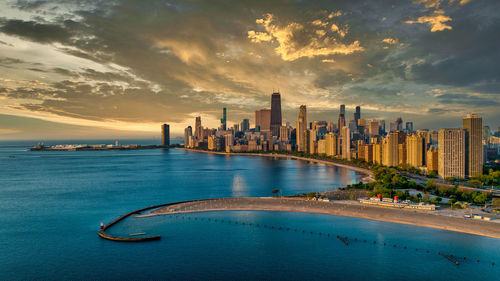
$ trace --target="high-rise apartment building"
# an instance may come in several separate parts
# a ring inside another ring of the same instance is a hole
[[[374,143],[372,147],[373,151],[373,162],[378,164],[382,164],[382,143]]]
[[[471,177],[481,175],[483,171],[483,144],[482,146],[483,133],[482,118],[475,114],[469,114],[463,118],[463,127],[466,131],[465,160],[466,161],[465,174],[466,177]]]
[[[226,133],[224,136],[225,150],[226,152],[230,152],[234,143],[234,138],[232,134],[230,133]]]
[[[306,143],[305,136],[307,128],[307,110],[305,105],[301,105],[299,109],[299,113],[296,130],[296,142],[298,149],[298,151],[306,152],[307,150],[306,149],[307,145]]]
[[[434,171],[438,171],[439,160],[438,149],[437,150],[434,146],[430,146],[429,150],[427,150],[426,159],[427,172]]]
[[[399,140],[398,142],[399,134],[396,132],[391,132],[383,139],[382,146],[382,164],[386,166],[397,166],[399,163]]]
[[[281,103],[280,94],[281,93],[277,92],[272,94],[271,99],[271,109],[270,126],[271,132],[273,136],[275,136],[279,137],[280,129],[282,125],[282,120]]]
[[[342,159],[352,160],[351,159],[351,144],[350,131],[349,127],[345,126],[341,128],[341,132],[342,152]]]
[[[466,163],[465,158],[466,151],[465,147],[466,141],[466,130],[461,128],[444,128],[439,131],[438,140],[438,174],[443,178],[452,177],[465,178],[466,173],[465,172]]]
[[[399,143],[398,146],[398,164],[406,164],[407,162],[407,148],[406,143]]]
[[[167,124],[163,124],[161,127],[161,136],[162,146],[165,147],[169,147],[170,143],[169,125]]]
[[[314,154],[318,153],[318,144],[316,136],[316,131],[314,130],[308,130],[309,138],[309,148],[308,153],[310,154]]]
[[[379,135],[379,124],[377,120],[372,120],[369,122],[369,126],[368,128],[370,137],[377,136]]]
[[[328,156],[334,156],[338,154],[337,149],[337,135],[336,135],[332,133],[329,133],[325,135],[325,142],[326,140],[325,147],[325,154]]]
[[[255,111],[255,127],[259,126],[261,132],[269,133],[270,131],[271,117],[271,110],[269,109],[263,109]]]
[[[406,140],[407,146],[407,163],[412,166],[415,167],[420,167],[424,165],[425,163],[425,153],[426,155],[425,141],[420,135],[416,134],[412,134],[408,136],[407,136]]]
[[[187,126],[189,127],[185,128],[184,133],[184,147],[189,147],[189,140],[191,136],[192,138],[192,128],[191,126]]]

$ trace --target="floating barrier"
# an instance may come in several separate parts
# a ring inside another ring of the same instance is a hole
[[[347,241],[342,237],[338,235],[337,234],[337,238],[342,241],[345,245],[349,245],[348,241]]]
[[[438,254],[444,257],[450,261],[456,264],[457,265],[459,265],[459,262],[453,258],[453,255],[450,256],[440,252],[438,252]]]

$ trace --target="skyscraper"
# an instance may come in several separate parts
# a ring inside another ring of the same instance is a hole
[[[397,118],[395,125],[395,130],[400,131],[404,130],[403,129],[402,127],[403,121],[401,117]]]
[[[161,127],[161,136],[162,146],[165,147],[169,147],[170,143],[169,126],[168,124],[163,124]]]
[[[341,128],[341,132],[342,152],[342,159],[352,160],[351,159],[351,144],[350,131],[349,127],[345,126]]]
[[[189,127],[185,128],[184,135],[184,147],[189,147],[189,140],[192,135],[192,128],[191,126],[187,126]]]
[[[343,105],[340,105],[340,109],[339,114],[338,124],[337,128],[340,130],[344,127],[346,123],[345,122],[345,105],[341,104]]]
[[[380,129],[379,134],[383,136],[385,136],[386,132],[386,125],[385,120],[381,120],[380,123]]]
[[[483,174],[482,173],[483,167],[483,150],[482,141],[483,135],[482,118],[475,114],[469,114],[463,118],[463,127],[466,131],[465,160],[466,161],[465,174],[466,177],[471,177]]]
[[[299,109],[299,113],[296,130],[296,142],[298,149],[298,151],[306,152],[307,145],[306,142],[307,118],[307,114],[306,105],[301,105]]]
[[[201,116],[197,116],[195,120],[195,140],[197,141],[201,141],[202,139],[203,133],[201,121]]]
[[[325,145],[325,152],[327,156],[333,156],[337,155],[337,136],[332,133],[328,133],[325,137],[326,144]]]
[[[243,119],[243,121],[241,123],[241,131],[244,132],[248,131],[250,127],[249,120],[250,119]]]
[[[371,120],[369,123],[369,136],[371,137],[380,135],[379,134],[379,123],[375,120]]]
[[[223,116],[220,121],[221,121],[221,126],[223,131],[227,130],[227,120],[226,109],[224,106],[223,111]]]
[[[397,166],[399,163],[399,134],[395,132],[390,132],[384,139],[382,145],[382,164],[386,166]]]
[[[358,120],[361,118],[360,111],[360,106],[356,106],[354,116],[355,123],[358,124]]]
[[[279,137],[280,129],[280,128],[282,124],[281,103],[280,94],[281,93],[277,92],[272,94],[271,99],[271,114],[270,127],[272,135],[275,136]]]
[[[407,136],[407,163],[412,166],[416,167],[420,167],[424,165],[425,161],[426,150],[425,147],[425,141],[420,135],[414,134],[410,134],[412,135]]]
[[[411,122],[406,122],[406,133],[409,134],[413,132],[413,122],[409,121]]]
[[[269,109],[263,109],[255,111],[255,127],[259,126],[260,127],[260,131],[263,132],[269,133],[270,132],[270,128],[271,110]]]
[[[466,130],[461,128],[444,128],[439,131],[438,140],[438,173],[442,178],[453,177],[464,178],[466,174],[465,171],[465,158]]]

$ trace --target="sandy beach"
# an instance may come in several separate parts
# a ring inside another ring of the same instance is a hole
[[[388,208],[369,206],[363,205],[355,201],[338,201],[328,202],[308,200],[299,198],[244,197],[246,198],[229,198],[198,200],[191,202],[177,204],[162,208],[157,209],[147,214],[141,215],[138,217],[185,213],[219,211],[233,211],[237,210],[260,211],[299,212],[361,218],[365,219],[434,228],[490,237],[500,239],[500,223],[490,222],[463,218],[455,216],[440,215],[439,211],[423,211]]]
[[[267,157],[293,159],[305,161],[331,166],[335,166],[342,167],[356,171],[362,173],[366,175],[362,180],[364,182],[370,182],[374,181],[371,170],[358,167],[340,163],[330,161],[314,159],[289,155],[274,153],[242,153],[222,152],[202,150],[183,148],[175,148],[178,149],[185,150],[195,152],[206,153],[211,154],[235,156],[248,156]]]

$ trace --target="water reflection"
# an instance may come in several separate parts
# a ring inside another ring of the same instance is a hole
[[[249,194],[247,189],[247,185],[245,184],[245,180],[243,176],[239,174],[235,174],[233,178],[232,189],[232,196],[235,197],[242,197],[249,196]]]

